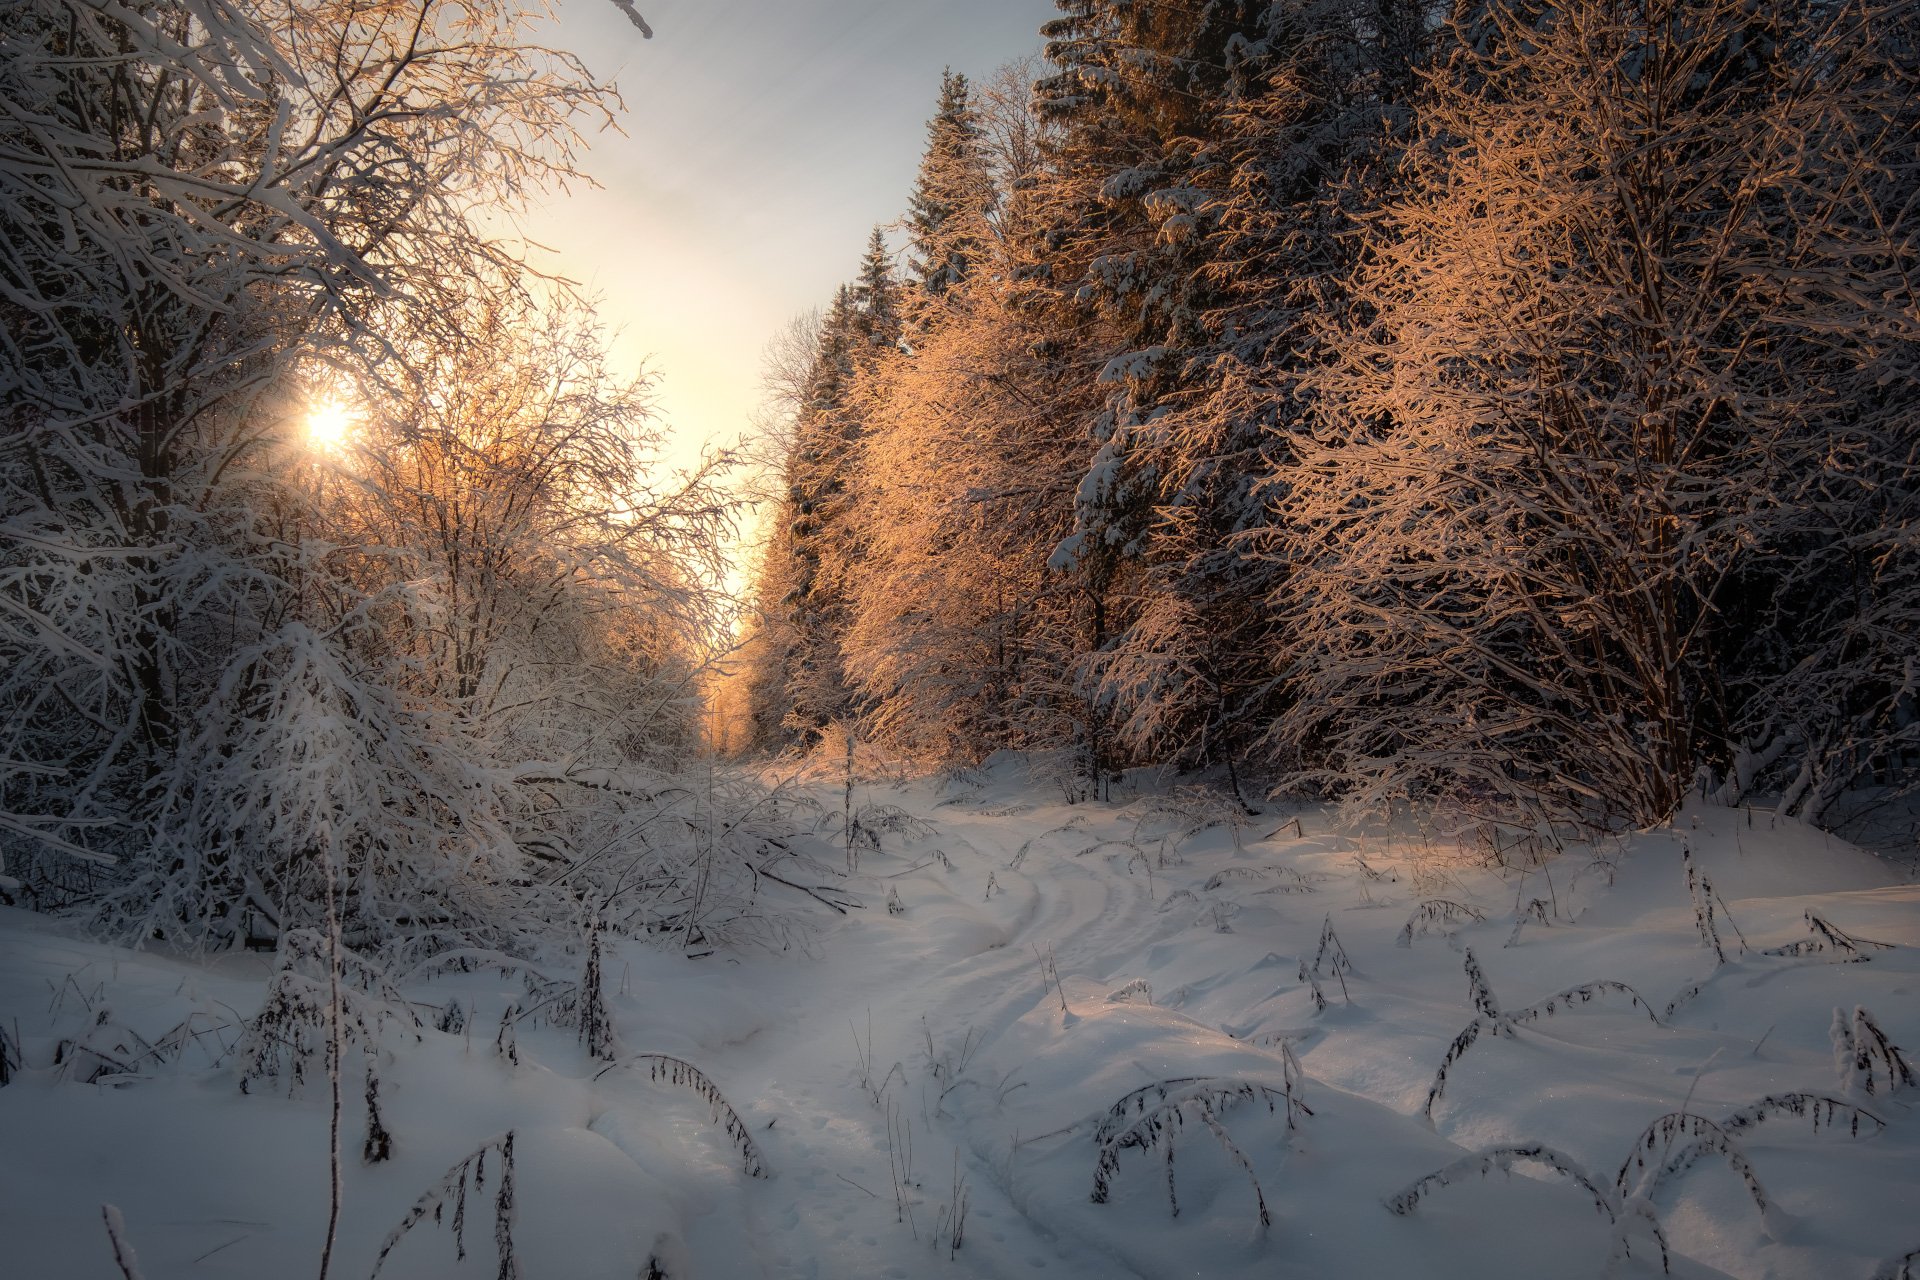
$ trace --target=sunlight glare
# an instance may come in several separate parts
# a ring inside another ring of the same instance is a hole
[[[353,409],[338,400],[332,399],[314,404],[307,416],[307,431],[310,444],[316,448],[331,451],[343,449],[349,441],[357,415]]]

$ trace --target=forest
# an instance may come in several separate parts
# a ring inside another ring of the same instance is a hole
[[[1920,3],[1884,0],[1056,0],[1027,58],[927,84],[919,171],[842,285],[766,345],[762,420],[689,462],[592,293],[543,266],[513,223],[530,204],[589,185],[588,137],[624,119],[618,87],[542,34],[547,14],[494,0],[0,0],[0,1127],[27,1157],[0,1174],[0,1242],[36,1276],[259,1275],[262,1267],[417,1276],[973,1275],[1270,1274],[1540,1275],[1563,1238],[1587,1240],[1596,1268],[1701,1276],[1920,1275],[1897,1205],[1920,1184],[1909,982],[1920,959]],[[163,1170],[215,1137],[242,1155],[181,1182]],[[649,58],[674,56],[672,31],[615,0]],[[1606,1036],[1539,1028],[1595,1001]],[[1440,1190],[1523,1164],[1518,1192]],[[1085,1116],[1087,1081],[1120,1101]]]
[[[1915,459],[1916,26],[1908,6],[1733,2],[1434,5],[1396,0],[1155,5],[1073,0],[1046,26],[1043,56],[980,84],[946,77],[906,216],[903,271],[880,236],[801,349],[775,362],[791,423],[780,518],[757,567],[758,627],[731,711],[738,750],[805,747],[838,722],[927,765],[974,763],[999,747],[1045,756],[1069,794],[1101,795],[1117,769],[1226,770],[1248,800],[1276,790],[1336,797],[1361,813],[1433,803],[1491,822],[1612,829],[1663,821],[1690,791],[1730,803],[1757,792],[1817,824],[1865,773],[1899,771],[1919,740]]]

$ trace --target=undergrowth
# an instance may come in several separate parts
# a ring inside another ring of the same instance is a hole
[[[1627,984],[1611,980],[1597,980],[1572,986],[1519,1010],[1503,1011],[1470,948],[1465,951],[1464,965],[1469,981],[1469,996],[1479,1015],[1453,1039],[1434,1077],[1421,1112],[1431,1125],[1435,1105],[1442,1098],[1451,1068],[1475,1045],[1482,1034],[1514,1038],[1517,1027],[1550,1017],[1560,1011],[1583,1007],[1607,995],[1625,995],[1633,1006],[1640,1008],[1656,1026],[1662,1022],[1639,993]]]

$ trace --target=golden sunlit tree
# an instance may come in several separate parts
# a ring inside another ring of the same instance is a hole
[[[1737,0],[1574,0],[1549,7],[1497,4],[1454,34],[1455,56],[1433,75],[1400,176],[1405,188],[1368,226],[1353,312],[1324,335],[1334,358],[1310,383],[1321,417],[1275,490],[1283,534],[1268,546],[1293,572],[1274,600],[1291,638],[1293,701],[1283,732],[1325,766],[1314,777],[1372,808],[1420,795],[1519,820],[1645,825],[1668,817],[1690,788],[1728,770],[1748,786],[1765,766],[1790,781],[1785,804],[1810,816],[1860,772],[1866,750],[1912,740],[1913,548],[1916,340],[1911,251],[1916,229],[1912,10],[1867,3],[1822,7]]]

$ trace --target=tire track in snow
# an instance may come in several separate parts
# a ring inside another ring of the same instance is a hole
[[[983,831],[938,812],[922,818],[984,859],[1008,892],[1030,894],[1032,905],[1006,924],[1004,942],[930,966],[923,955],[870,955],[870,973],[856,988],[827,991],[793,1011],[795,1034],[759,1037],[755,1062],[729,1064],[736,1080],[761,1079],[758,1110],[777,1109],[781,1129],[769,1135],[776,1175],[771,1184],[742,1189],[738,1215],[755,1235],[787,1244],[760,1250],[766,1277],[807,1280],[846,1274],[904,1277],[921,1274],[926,1265],[873,1265],[914,1242],[914,1233],[894,1221],[887,1118],[851,1077],[852,1042],[839,1027],[851,1009],[871,1009],[873,1037],[893,1047],[914,1039],[922,1018],[934,1039],[955,1045],[972,1033],[977,1063],[1012,1026],[1049,998],[1038,958],[1050,948],[1062,978],[1097,977],[1157,924],[1155,905],[1143,881],[1117,872],[1106,854],[1087,862],[1038,841],[1019,872],[1009,869],[1001,841],[1044,831],[1042,813],[1016,828],[1002,821]],[[1046,1223],[1028,1218],[995,1166],[986,1130],[939,1109],[940,1083],[928,1079],[918,1044],[889,1089],[889,1099],[919,1134],[918,1234],[925,1238],[956,1152],[973,1190],[967,1245],[957,1260],[965,1275],[1101,1279],[1132,1274],[1122,1261],[1083,1239],[1059,1237]],[[895,1054],[870,1047],[873,1078],[890,1069]]]

